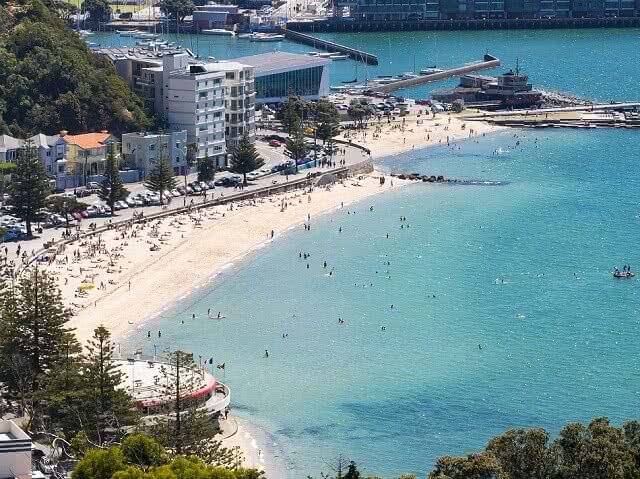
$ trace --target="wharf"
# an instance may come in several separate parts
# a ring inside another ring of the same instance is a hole
[[[499,59],[487,53],[484,56],[483,61],[460,67],[453,68],[430,74],[402,80],[395,81],[387,84],[372,86],[371,89],[378,92],[387,93],[401,89],[408,88],[431,82],[448,79],[455,76],[459,76],[478,71],[496,68],[501,64]]]
[[[353,59],[371,65],[378,65],[378,60],[376,56],[359,50],[329,41],[320,39],[310,35],[290,30],[283,27],[279,30],[284,34],[287,39],[309,45],[317,49],[322,49],[328,52],[339,52],[347,55]]]

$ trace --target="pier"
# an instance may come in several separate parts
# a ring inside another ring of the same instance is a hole
[[[387,84],[372,86],[371,89],[378,92],[387,93],[401,89],[408,88],[435,81],[444,80],[455,76],[459,76],[478,71],[496,68],[501,64],[499,59],[487,53],[484,57],[482,61],[468,65],[449,69],[439,72],[407,79],[395,81]]]
[[[333,53],[333,52],[346,54],[353,59],[371,65],[378,65],[378,60],[376,56],[356,49],[325,40],[320,39],[310,35],[290,30],[284,27],[280,29],[287,39],[308,45],[309,45],[316,49],[321,49]]]

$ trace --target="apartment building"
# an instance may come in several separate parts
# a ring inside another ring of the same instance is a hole
[[[32,479],[32,469],[31,454],[32,442],[30,437],[12,421],[8,420],[0,420],[0,479]]]
[[[255,138],[255,68],[241,63],[228,61],[222,61],[214,64],[207,64],[208,68],[212,68],[218,71],[224,72],[225,131],[227,151],[237,145],[245,131],[251,139]]]
[[[170,161],[175,176],[189,174],[190,170],[187,160],[187,132],[183,130],[163,133],[156,133],[140,132],[123,134],[121,144],[122,157],[127,168],[137,170],[139,174],[139,181],[144,180],[159,159],[166,158]]]

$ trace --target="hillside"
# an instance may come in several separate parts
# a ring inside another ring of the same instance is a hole
[[[94,55],[76,33],[66,27],[63,21],[40,0],[24,0],[20,3],[0,1],[0,93],[0,134],[4,133],[24,137],[39,133],[52,134],[65,130],[75,133],[105,129],[116,133],[147,128],[151,121],[143,111],[142,102],[115,73],[113,64]]]

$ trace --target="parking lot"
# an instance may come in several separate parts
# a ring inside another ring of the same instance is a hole
[[[114,213],[118,220],[128,219],[141,212],[147,215],[170,209],[180,208],[191,203],[199,203],[235,193],[242,176],[226,172],[217,173],[213,184],[202,185],[197,182],[197,174],[192,174],[187,177],[176,177],[178,185],[175,189],[163,194],[164,205],[160,204],[159,194],[148,191],[143,182],[124,184],[130,193],[129,197],[118,205]],[[23,252],[36,251],[42,247],[43,243],[61,239],[62,233],[66,231],[66,220],[60,216],[46,215],[42,222],[33,225],[35,237],[29,240],[23,237],[26,232],[25,223],[10,215],[10,209],[3,207],[0,216],[0,225],[9,229],[10,234],[6,237],[3,246],[7,248],[10,258],[15,256],[19,245]],[[253,175],[248,175],[249,184],[244,189],[249,190],[297,179],[309,173],[327,170],[327,168],[315,167],[301,169],[297,175],[286,175],[287,170],[282,168],[283,164],[289,160],[284,154],[284,146],[274,147],[263,141],[256,141],[256,147],[266,164]],[[91,222],[97,227],[112,219],[110,210],[98,197],[95,191],[90,189],[86,194],[81,192],[88,189],[80,188],[76,190],[79,201],[90,206],[68,217],[72,232],[86,231]],[[367,157],[358,148],[346,146],[344,156],[335,157],[346,161],[346,165],[358,163]],[[67,190],[63,195],[51,195],[73,197],[73,190]],[[260,132],[260,136],[277,132]]]

